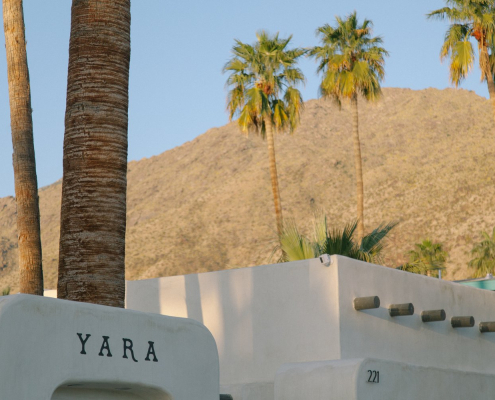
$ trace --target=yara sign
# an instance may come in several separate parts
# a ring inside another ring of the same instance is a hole
[[[138,362],[134,355],[133,344],[132,340],[127,338],[122,338],[123,344],[123,358],[128,358],[128,352],[134,362]],[[103,356],[112,357],[109,341],[110,337],[108,336],[102,336],[103,341],[100,349],[99,356]],[[148,341],[148,349],[147,354],[144,360],[149,361],[158,362],[155,351],[153,341]],[[87,343],[92,334],[86,334],[84,339],[82,333],[76,333],[81,343],[81,349],[80,354],[87,354],[85,350],[86,343]],[[152,359],[149,357],[152,356]],[[103,353],[106,352],[106,354]]]

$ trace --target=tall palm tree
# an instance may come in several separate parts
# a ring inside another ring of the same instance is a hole
[[[358,95],[369,101],[373,101],[380,97],[381,93],[380,83],[384,76],[384,57],[388,55],[387,51],[380,46],[383,40],[379,37],[372,37],[372,22],[365,19],[362,24],[358,23],[357,15],[355,11],[344,19],[336,17],[336,27],[327,24],[317,29],[317,35],[321,38],[322,45],[313,48],[310,53],[319,62],[318,73],[323,73],[323,77],[320,87],[320,92],[323,97],[336,100],[340,106],[343,99],[350,100],[352,112],[353,134],[353,140],[356,176],[357,214],[358,221],[357,234],[359,241],[364,235],[364,195],[361,150],[359,135],[358,112]]]
[[[445,265],[448,254],[443,248],[442,244],[433,242],[431,239],[427,238],[420,243],[415,244],[415,248],[407,253],[410,259],[409,263],[403,265],[397,268],[407,271],[424,275],[432,274],[441,277],[441,271],[445,269]]]
[[[278,262],[286,262],[314,258],[326,253],[330,255],[336,254],[372,263],[381,263],[383,252],[383,242],[387,235],[398,223],[381,224],[369,234],[363,237],[360,242],[356,240],[354,236],[357,226],[357,220],[345,225],[343,229],[337,228],[330,228],[327,223],[327,218],[322,212],[316,212],[313,223],[314,232],[311,238],[303,235],[293,220],[284,221],[284,226],[282,232],[279,236],[279,244],[274,250],[274,252],[280,248],[282,251],[282,255]]]
[[[37,176],[36,172],[29,74],[28,68],[22,0],[3,0],[3,12],[10,107],[13,153],[13,159],[16,201],[19,257],[20,293],[43,295],[43,285],[42,254],[40,232],[40,220]]]
[[[65,120],[61,222],[58,281],[58,297],[73,300],[120,307],[124,307],[125,289],[125,241],[126,219],[127,152],[128,102],[128,88],[130,53],[130,0],[72,0],[67,97]]]
[[[288,132],[293,133],[298,126],[301,111],[303,107],[303,101],[300,93],[296,86],[304,82],[305,78],[301,70],[296,66],[299,58],[305,54],[306,50],[299,48],[288,49],[292,36],[282,40],[278,34],[271,36],[266,31],[261,31],[257,33],[257,42],[252,45],[246,44],[237,40],[232,49],[233,56],[225,65],[223,71],[230,73],[227,84],[230,88],[227,107],[230,114],[230,120],[238,116],[238,124],[243,133],[255,132],[267,140],[271,181],[276,215],[277,231],[281,233],[283,222],[282,210],[276,164],[274,140],[274,133]]]
[[[472,249],[471,254],[475,257],[467,264],[471,267],[475,269],[475,277],[481,277],[485,276],[489,273],[495,273],[495,227],[491,234],[491,235],[483,230],[482,235],[483,238],[481,242],[477,243]]]
[[[470,71],[475,59],[475,53],[471,41],[473,37],[477,43],[481,73],[481,80],[487,83],[493,113],[495,119],[495,86],[493,76],[493,67],[490,62],[490,58],[493,54],[495,27],[495,4],[493,0],[446,0],[447,7],[439,9],[427,14],[427,18],[434,18],[442,20],[448,20],[451,24],[446,33],[440,55],[442,60],[450,56],[450,80],[457,87]]]

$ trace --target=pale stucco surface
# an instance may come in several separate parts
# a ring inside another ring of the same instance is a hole
[[[298,262],[147,280],[127,282],[127,308],[191,318],[205,324],[212,333],[217,343],[221,367],[220,381],[222,385],[232,385],[256,382],[273,382],[276,371],[281,364],[288,362],[340,358],[338,314],[337,268],[325,268],[316,260]]]
[[[379,266],[372,265],[340,257],[338,261],[339,287],[339,317],[341,352],[341,359],[369,357],[396,361],[425,366],[430,366],[488,373],[495,373],[495,333],[480,333],[478,327],[480,321],[495,321],[495,292],[478,289],[459,284]],[[380,309],[358,312],[353,309],[352,299],[358,296],[379,295],[381,303]],[[387,308],[390,303],[413,303],[415,310],[414,316],[390,317]],[[422,310],[444,309],[446,313],[446,320],[442,322],[422,323],[420,315]],[[471,328],[452,328],[450,322],[451,316],[474,316],[475,326]]]
[[[289,263],[139,281],[127,282],[127,307],[138,310],[192,318],[205,324],[215,337],[219,349],[221,391],[233,393],[239,399],[273,399],[276,371],[287,363],[370,358],[435,369],[477,372],[486,377],[495,372],[495,333],[479,333],[478,323],[482,321],[495,321],[495,293],[458,284],[365,263],[339,256],[332,256],[332,264],[324,267],[318,259]],[[380,296],[381,306],[377,310],[355,311],[352,306],[354,297]],[[415,310],[413,316],[390,317],[388,311],[389,304],[413,302]],[[422,323],[420,315],[421,311],[444,308],[448,318],[443,322]],[[450,326],[451,316],[475,316],[475,327],[455,329]],[[455,381],[459,375],[449,375]]]
[[[341,360],[288,364],[281,367],[276,376],[274,394],[274,400],[299,400],[303,399],[322,400],[454,400],[479,399],[493,399],[495,391],[495,375],[469,372],[450,369],[417,366],[404,363],[374,359],[345,359]],[[372,382],[379,371],[379,381]]]
[[[204,326],[192,320],[35,296],[18,294],[0,297],[0,398],[16,400],[68,400],[87,399],[110,400],[115,399],[180,400],[219,400],[219,371],[217,351],[214,339]],[[83,349],[82,343],[77,333],[86,341]]]

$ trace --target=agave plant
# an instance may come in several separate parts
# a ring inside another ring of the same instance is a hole
[[[364,261],[374,263],[380,263],[382,260],[383,240],[387,235],[397,224],[396,222],[385,224],[381,224],[370,233],[364,236],[360,243],[356,243],[354,235],[357,227],[357,219],[345,225],[343,229],[334,227],[330,228],[327,222],[327,218],[322,212],[315,215],[313,225],[314,231],[311,239],[303,235],[298,228],[294,220],[287,220],[284,224],[281,234],[279,236],[280,245],[276,247],[274,251],[281,249],[282,255],[278,262],[286,262],[314,258],[324,254],[332,255],[337,254]]]

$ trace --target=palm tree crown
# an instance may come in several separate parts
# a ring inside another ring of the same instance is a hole
[[[441,49],[441,58],[442,60],[450,56],[450,78],[452,83],[457,87],[460,83],[467,75],[471,68],[474,62],[474,50],[470,39],[473,38],[477,41],[479,53],[479,60],[481,71],[481,79],[486,80],[490,74],[489,57],[488,50],[494,45],[495,23],[495,13],[493,0],[445,0],[450,7],[445,7],[432,12],[427,15],[428,18],[436,18],[442,20],[447,20],[451,23],[445,35],[444,43]]]
[[[438,275],[440,270],[445,269],[445,264],[448,256],[447,252],[443,250],[443,245],[440,243],[434,243],[431,239],[427,238],[420,243],[415,244],[415,248],[407,253],[411,262],[397,268],[407,271],[426,275],[430,273],[433,275]]]
[[[228,109],[231,121],[234,117],[239,116],[239,126],[243,132],[255,131],[265,137],[268,123],[272,122],[277,132],[288,130],[292,133],[298,125],[303,103],[300,91],[294,87],[305,82],[303,73],[296,65],[299,58],[305,54],[306,50],[299,48],[291,49],[287,48],[293,36],[281,40],[278,34],[271,36],[265,31],[257,32],[257,42],[253,45],[245,44],[236,39],[236,45],[232,48],[233,58],[224,65],[224,72],[231,72],[226,84],[231,88],[228,95]]]
[[[475,268],[475,277],[482,277],[489,273],[495,273],[495,228],[494,228],[491,235],[483,230],[482,235],[483,238],[481,242],[477,243],[472,249],[471,253],[474,257],[468,264],[470,267]]]
[[[320,38],[323,45],[313,48],[310,53],[319,62],[318,73],[323,72],[324,76],[320,86],[321,96],[332,97],[340,103],[343,98],[351,99],[358,94],[362,95],[368,100],[374,100],[381,95],[380,83],[384,77],[384,58],[389,53],[379,45],[383,42],[381,37],[371,37],[372,29],[372,22],[366,19],[359,26],[356,11],[344,19],[336,17],[337,26],[333,27],[327,24],[317,29],[317,34]]]

